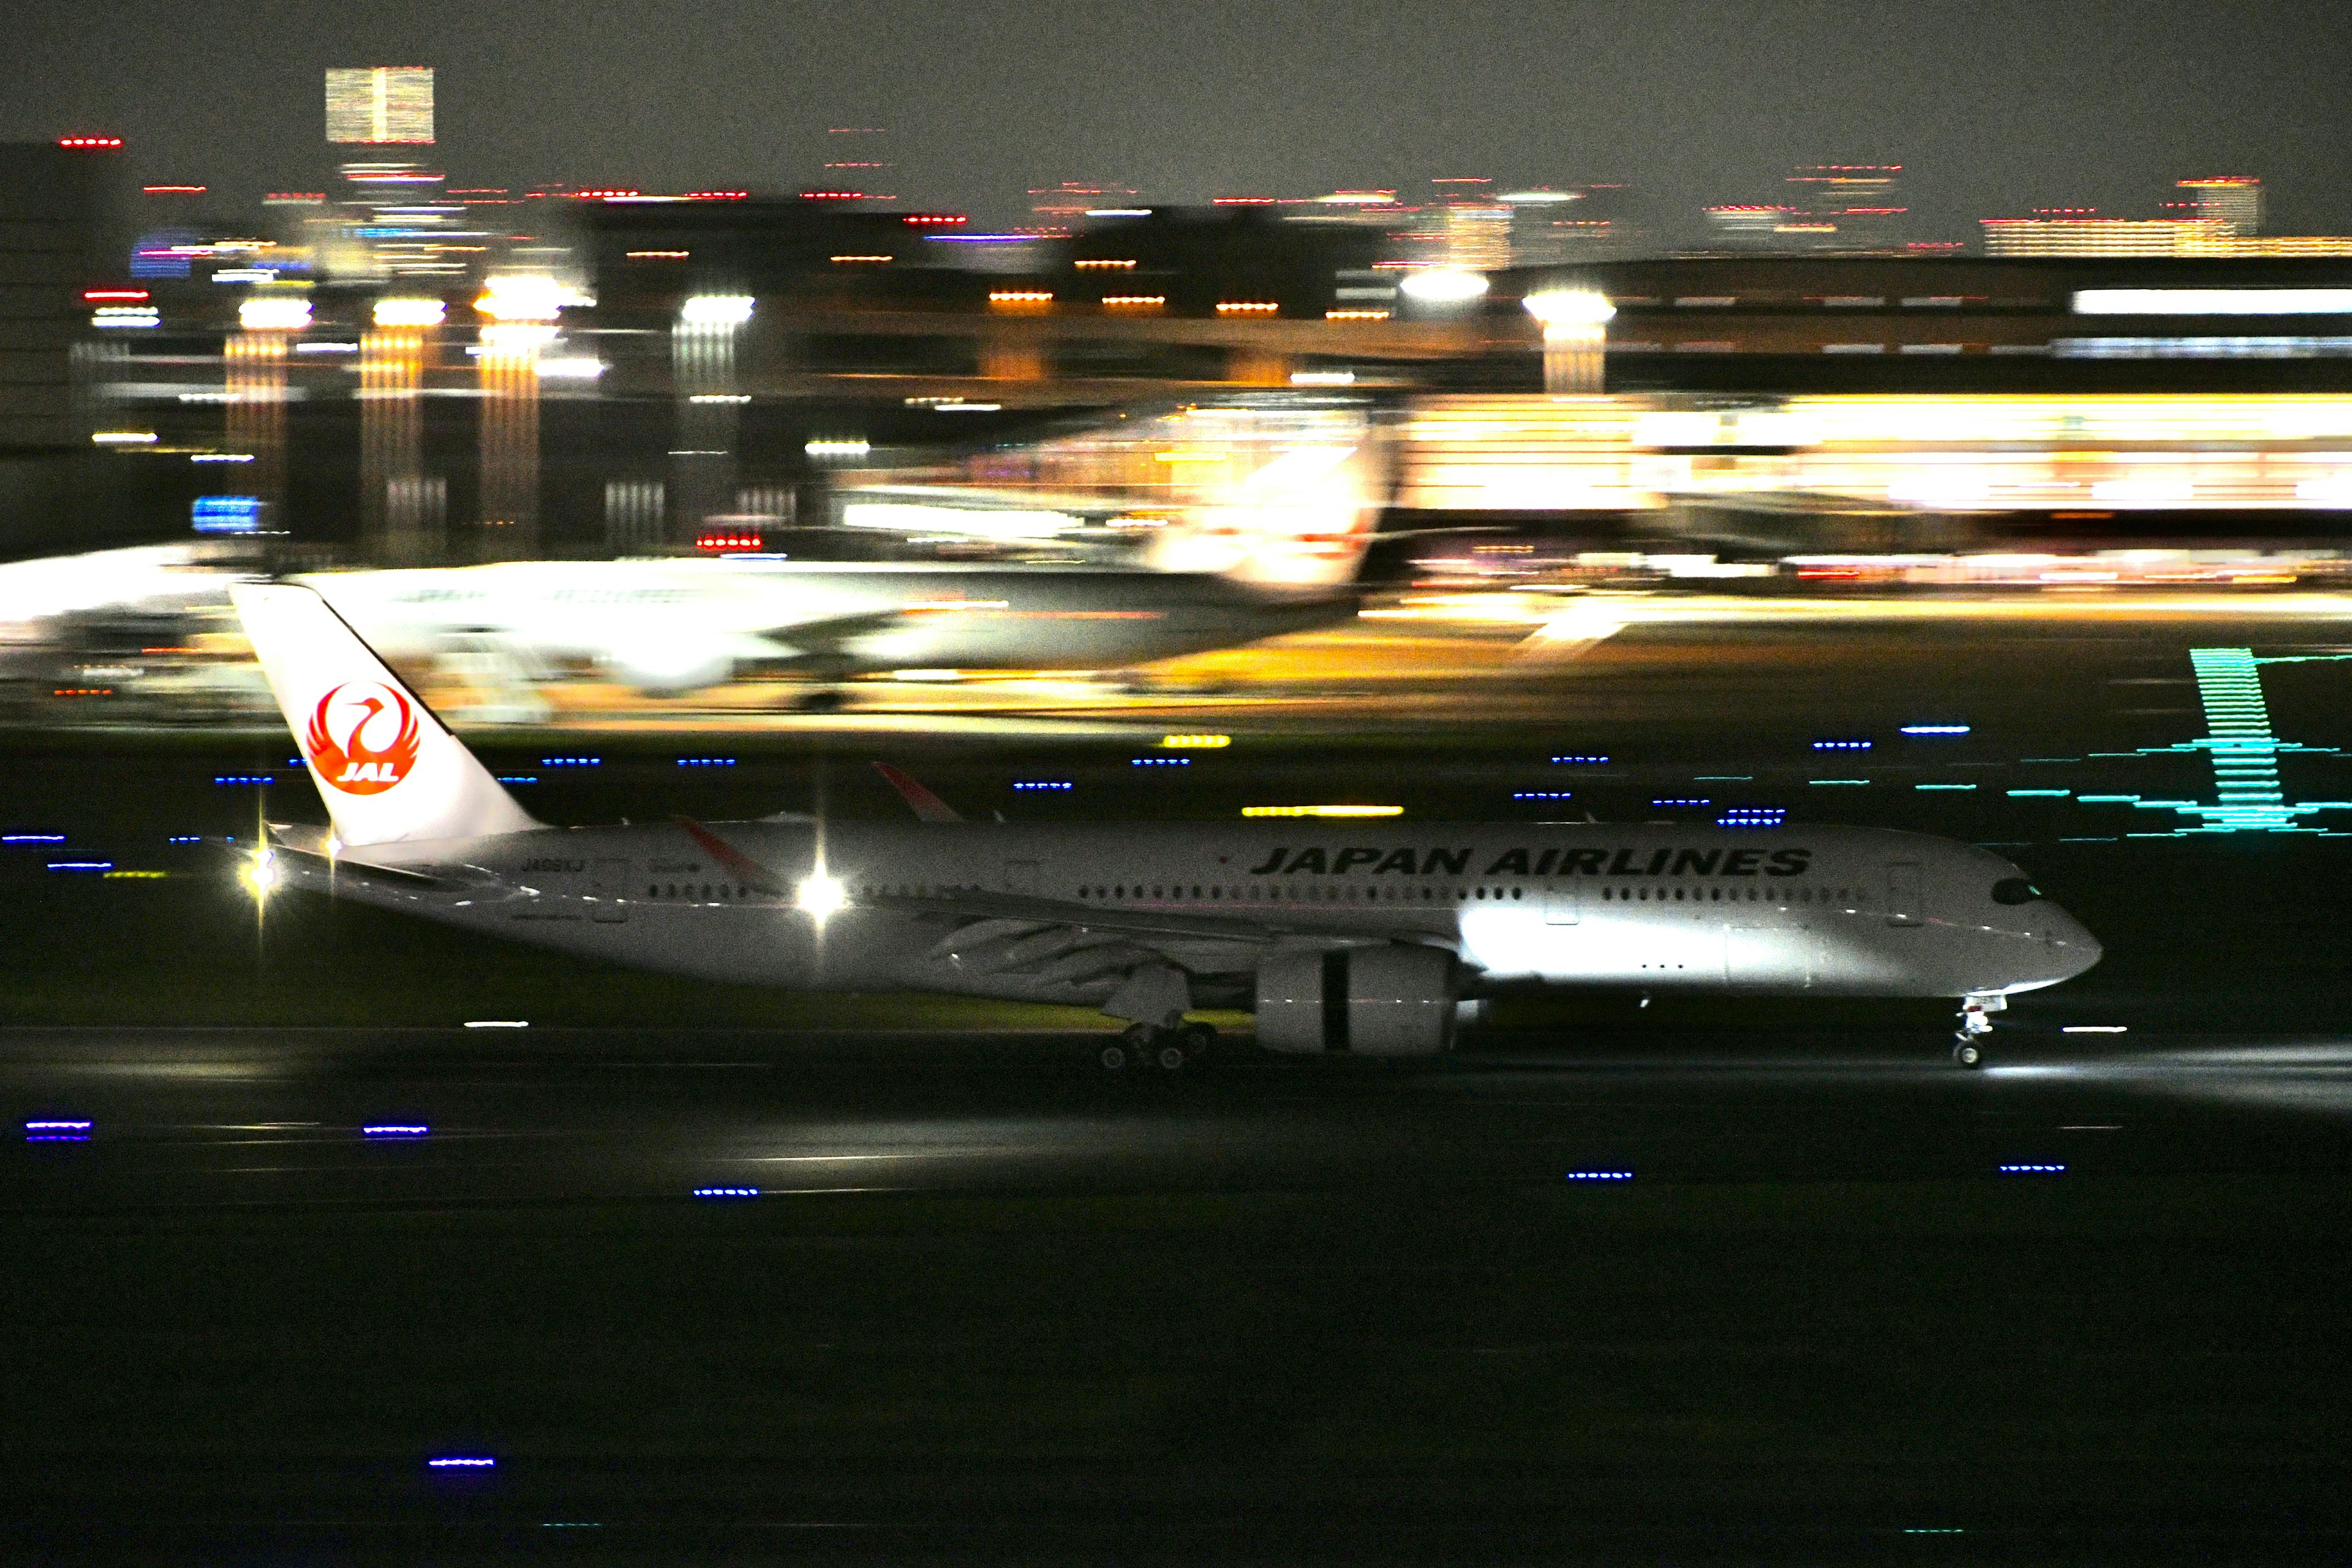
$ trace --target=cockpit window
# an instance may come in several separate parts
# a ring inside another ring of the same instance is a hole
[[[1994,902],[2010,906],[2021,905],[2040,899],[2043,895],[2027,879],[2020,876],[1997,880],[1990,891]]]

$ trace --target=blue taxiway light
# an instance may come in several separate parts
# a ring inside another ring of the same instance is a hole
[[[1188,767],[1192,763],[1190,757],[1137,757],[1130,760],[1133,767]]]
[[[1665,797],[1653,799],[1650,804],[1654,807],[1683,807],[1704,806],[1710,805],[1711,800],[1696,797]]]
[[[497,1463],[496,1458],[482,1456],[437,1456],[426,1459],[427,1468],[494,1468]]]
[[[47,869],[53,871],[103,871],[113,868],[113,863],[109,861],[61,861],[47,863]]]
[[[550,756],[541,758],[541,765],[547,767],[601,767],[602,758],[594,756]]]
[[[1018,792],[1059,791],[1070,791],[1075,787],[1072,781],[1014,781],[1011,785],[1012,789]]]
[[[1967,792],[1976,790],[1979,786],[1972,784],[1941,783],[1915,784],[1915,789],[1921,791],[1957,791]]]
[[[1565,800],[1573,798],[1572,792],[1563,791],[1520,791],[1514,793],[1512,798],[1516,800]]]
[[[60,1120],[29,1120],[23,1123],[26,1142],[87,1142],[93,1124],[88,1121]]]
[[[61,844],[66,842],[66,836],[43,834],[12,834],[0,837],[0,844]]]
[[[1907,735],[1921,736],[1939,736],[1964,735],[1970,732],[1970,727],[1964,724],[1916,724],[1902,726],[1901,732]]]
[[[1567,1173],[1566,1180],[1572,1182],[1609,1182],[1628,1181],[1633,1179],[1633,1173],[1628,1170],[1592,1170],[1589,1171],[1571,1171]]]
[[[2019,1163],[2000,1164],[1997,1168],[1998,1172],[2004,1174],[2053,1174],[2063,1173],[2067,1168],[2063,1163]]]
[[[168,843],[177,844],[198,843],[202,841],[200,835],[186,835],[184,836],[172,836],[167,838]]]
[[[540,781],[535,775],[498,775],[498,782],[506,784],[534,784]]]
[[[1874,743],[1868,739],[1829,739],[1813,741],[1811,748],[1816,751],[1866,751],[1872,749]]]
[[[761,1195],[761,1189],[754,1187],[700,1187],[694,1189],[692,1195],[699,1199],[720,1200],[730,1200],[756,1198]]]
[[[1606,764],[1612,760],[1606,755],[1565,754],[1552,756],[1549,761],[1555,764]]]
[[[215,775],[213,782],[217,786],[258,786],[267,785],[276,783],[274,775],[261,774]]]
[[[731,767],[737,765],[737,759],[730,757],[681,757],[676,760],[677,765],[683,767]]]
[[[419,1138],[430,1135],[430,1126],[423,1124],[368,1124],[362,1127],[362,1137],[382,1139],[395,1138]]]

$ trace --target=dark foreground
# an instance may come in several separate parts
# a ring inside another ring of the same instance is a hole
[[[10,1553],[361,1562],[552,1552],[563,1558],[1490,1561],[1551,1556],[2338,1561],[2352,1540],[2352,1389],[2343,1307],[2352,1297],[2352,1048],[2326,1041],[2035,1037],[1987,1074],[1955,1072],[1920,1035],[1702,1039],[1507,1037],[1433,1069],[1379,1070],[1242,1060],[1200,1082],[1111,1087],[1088,1079],[1076,1037],[518,1032],[18,1031],[0,1041],[0,1090],[15,1117],[94,1122],[89,1142],[25,1144],[0,1157],[0,1307],[12,1376],[0,1420]],[[420,1141],[369,1142],[361,1126],[429,1124]],[[696,1200],[703,1186],[758,1187],[757,1199]],[[1632,1171],[1630,1182],[1570,1182],[1570,1171]]]

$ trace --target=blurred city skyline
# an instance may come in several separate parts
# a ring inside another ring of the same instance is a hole
[[[0,139],[122,135],[135,181],[207,184],[226,211],[257,203],[268,188],[316,182],[338,161],[324,134],[320,73],[338,67],[409,63],[436,68],[438,125],[431,160],[465,184],[804,189],[822,175],[833,126],[888,125],[893,196],[1006,223],[1028,218],[1034,190],[1068,182],[1114,184],[1156,204],[1381,186],[1409,193],[1451,174],[1514,184],[1631,184],[1672,241],[1702,238],[1704,208],[1781,200],[1790,169],[1813,163],[1900,163],[1911,234],[1974,241],[1979,219],[2055,206],[2150,216],[2184,175],[2252,174],[2264,181],[2273,233],[2352,230],[2352,190],[2335,154],[2347,127],[2336,91],[2352,47],[2311,7],[2283,4],[2214,7],[2175,0],[2109,5],[1748,5],[1643,0],[1604,5],[1200,6],[1004,4],[957,8],[785,3],[692,7],[627,0],[592,14],[531,3],[482,10],[425,0],[396,7],[117,4],[104,15],[37,0],[17,8],[15,46],[0,62]]]

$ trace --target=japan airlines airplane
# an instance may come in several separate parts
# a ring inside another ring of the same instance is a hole
[[[917,784],[891,772],[919,819],[905,825],[832,824],[792,814],[749,822],[566,828],[537,823],[316,594],[294,585],[240,585],[232,591],[255,649],[332,818],[331,829],[275,826],[247,870],[256,889],[308,888],[513,939],[675,973],[800,989],[914,990],[1094,1006],[1131,1026],[1101,1059],[1182,1069],[1214,1037],[1184,1016],[1200,1005],[1255,1006],[1258,1044],[1275,1051],[1411,1058],[1448,1049],[1465,1003],[1518,987],[1580,986],[1964,1000],[1958,1061],[1976,1064],[1980,1035],[2009,995],[2068,980],[2097,962],[2100,945],[2010,863],[1973,847],[1906,833],[1840,827],[1757,833],[1646,826],[1279,821],[1229,826],[966,824]]]

